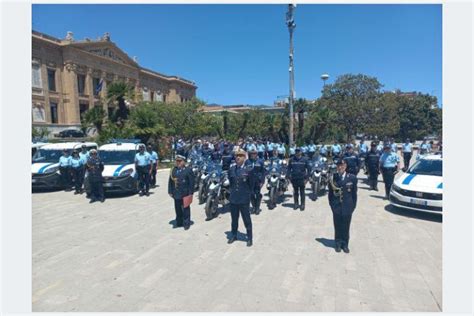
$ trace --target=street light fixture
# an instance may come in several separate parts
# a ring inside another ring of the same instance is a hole
[[[289,98],[289,143],[290,147],[293,146],[294,141],[293,132],[293,113],[294,89],[294,65],[293,61],[294,57],[293,52],[293,32],[296,26],[294,19],[294,9],[296,8],[296,4],[288,4],[288,11],[286,15],[286,22],[289,32],[290,49],[289,52],[289,91],[290,89]]]
[[[321,79],[323,80],[323,87],[325,87],[325,83],[328,78],[329,80],[329,75],[326,73],[325,73],[321,75]]]

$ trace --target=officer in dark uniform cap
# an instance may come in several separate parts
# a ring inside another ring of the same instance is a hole
[[[103,183],[102,172],[104,169],[104,165],[100,158],[97,154],[97,150],[93,148],[90,152],[90,156],[87,162],[86,168],[88,173],[88,177],[91,190],[90,197],[91,197],[90,204],[98,200],[104,203],[104,196]]]
[[[293,195],[294,197],[294,207],[295,211],[299,206],[302,212],[305,208],[305,187],[309,177],[311,170],[307,158],[302,156],[301,148],[297,147],[295,150],[295,156],[289,160],[287,172],[287,176],[291,181],[294,191]],[[299,204],[299,196],[301,199],[301,204]]]
[[[371,143],[371,147],[369,152],[367,154],[366,163],[368,171],[368,183],[371,190],[379,191],[378,190],[378,176],[380,173],[379,163],[380,159],[380,155],[378,151],[377,150],[377,141],[376,143],[375,141]]]
[[[348,144],[346,147],[346,152],[343,157],[343,160],[345,160],[347,165],[347,172],[353,174],[353,175],[357,175],[359,171],[360,165],[359,159],[357,155],[354,153],[353,146],[352,146]]]
[[[168,183],[168,193],[174,200],[176,219],[176,227],[184,227],[185,231],[189,229],[191,220],[190,211],[190,206],[184,207],[183,202],[183,198],[194,195],[194,174],[190,168],[185,166],[185,157],[181,155],[176,155],[176,165],[171,169],[170,176]]]
[[[395,175],[398,171],[400,166],[400,159],[396,152],[391,151],[391,144],[387,143],[384,146],[384,151],[380,158],[379,165],[382,172],[382,176],[385,184],[385,190],[386,198],[388,199],[392,184],[393,184]]]
[[[225,171],[230,169],[230,165],[231,165],[234,159],[234,156],[232,151],[228,143],[226,141],[223,146],[223,151],[221,159],[222,159],[222,170]]]
[[[254,191],[256,179],[254,172],[251,167],[245,165],[246,152],[240,149],[235,154],[236,164],[231,167],[229,171],[230,191],[230,196],[231,224],[231,236],[228,241],[229,244],[233,243],[237,238],[239,215],[241,213],[247,233],[247,245],[248,247],[252,246],[253,242],[251,215],[249,210],[250,202],[250,196]]]
[[[251,195],[251,204],[252,206],[251,213],[258,215],[260,212],[260,206],[262,198],[261,189],[264,183],[265,178],[264,171],[265,171],[264,166],[264,161],[258,157],[258,152],[255,148],[249,151],[249,156],[250,156],[248,160],[246,160],[245,165],[252,168],[256,177],[255,186],[254,190]]]
[[[349,253],[349,234],[352,215],[356,207],[357,199],[357,179],[355,175],[346,172],[347,165],[345,160],[341,159],[336,161],[337,171],[329,180],[329,188],[328,197],[330,206],[333,213],[333,219],[335,234],[336,252],[340,252],[342,248],[345,253]]]

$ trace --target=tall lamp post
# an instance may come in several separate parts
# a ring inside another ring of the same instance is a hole
[[[323,88],[325,87],[325,83],[326,81],[329,77],[330,76],[326,73],[325,73],[321,75],[321,79],[323,80]]]
[[[286,23],[288,27],[289,33],[290,48],[289,55],[289,91],[290,89],[289,98],[289,147],[293,146],[294,142],[294,138],[293,135],[294,129],[293,125],[294,121],[293,114],[294,88],[294,74],[293,51],[293,32],[296,26],[293,14],[297,4],[288,4],[288,11],[286,15]]]

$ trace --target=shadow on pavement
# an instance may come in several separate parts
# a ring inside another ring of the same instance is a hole
[[[417,219],[430,221],[435,222],[442,223],[442,214],[418,211],[414,210],[406,209],[399,208],[392,205],[387,205],[384,209],[388,212],[392,213],[393,214]]]
[[[245,241],[246,243],[247,239],[247,235],[242,233],[239,231],[237,231],[237,240],[240,241]],[[226,231],[225,233],[228,240],[232,237],[232,235],[231,231]]]
[[[331,239],[323,238],[316,238],[315,240],[319,242],[325,246],[326,247],[335,249],[335,240]]]
[[[183,228],[182,224],[181,226],[177,226],[176,220],[174,219],[170,221],[169,222],[169,223],[172,227],[174,229],[179,228]],[[194,225],[194,221],[192,219],[190,222],[190,226]]]
[[[387,200],[388,201],[385,197],[386,196],[380,195],[370,195],[370,197],[381,199],[383,200]]]

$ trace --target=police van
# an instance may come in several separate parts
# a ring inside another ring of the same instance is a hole
[[[140,143],[139,140],[112,140],[111,143],[100,146],[98,153],[99,156],[104,165],[104,169],[102,173],[103,179],[103,187],[105,192],[129,192],[138,193],[138,176],[135,167],[134,159],[136,154],[139,150],[139,146],[144,144]],[[84,189],[89,193],[90,189],[87,184]]]
[[[86,145],[87,150],[97,149],[97,144],[93,142],[67,142],[63,143],[54,143],[46,144],[37,149],[32,159],[32,165],[31,169],[32,175],[32,189],[38,188],[51,189],[62,188],[63,186],[60,180],[59,167],[59,159],[63,154],[63,150],[68,150],[71,155],[73,150],[81,150],[82,145]]]
[[[391,188],[389,199],[391,204],[397,207],[420,211],[424,211],[438,213],[442,212],[443,181],[442,174],[442,154],[431,154],[423,156],[410,167],[407,171],[396,178]]]

